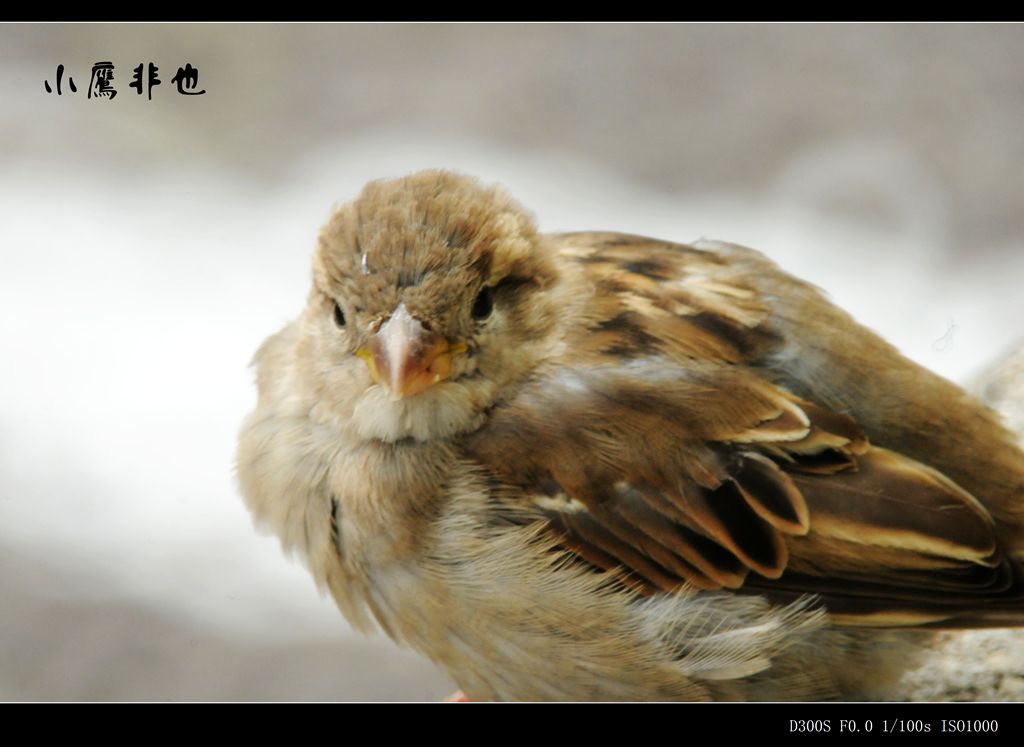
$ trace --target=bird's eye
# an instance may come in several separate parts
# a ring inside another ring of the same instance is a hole
[[[487,318],[491,313],[493,309],[493,287],[484,287],[477,296],[472,309],[472,317],[477,320],[482,320]]]
[[[344,327],[346,323],[346,320],[343,312],[339,304],[335,301],[334,308],[334,320],[338,327]]]

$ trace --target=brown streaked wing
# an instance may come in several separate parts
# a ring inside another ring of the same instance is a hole
[[[507,484],[515,486],[570,550],[598,569],[625,569],[633,587],[642,592],[731,588],[782,598],[817,593],[843,623],[873,625],[938,624],[977,625],[1018,614],[1023,587],[1019,565],[999,552],[990,515],[974,497],[934,469],[892,451],[874,447],[851,417],[794,395],[760,376],[753,363],[780,341],[767,326],[768,306],[723,256],[689,247],[618,234],[570,234],[557,237],[563,259],[580,264],[595,288],[562,362],[493,411],[488,424],[467,439],[468,452]]]

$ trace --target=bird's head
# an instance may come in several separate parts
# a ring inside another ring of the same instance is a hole
[[[424,440],[469,431],[480,425],[486,409],[527,379],[552,346],[560,311],[552,293],[559,278],[550,250],[528,214],[498,188],[484,186],[472,178],[441,171],[427,171],[399,179],[368,183],[356,200],[338,209],[321,232],[313,264],[313,286],[303,320],[300,353],[307,361],[306,374],[325,415],[366,437],[389,441],[410,438]]]

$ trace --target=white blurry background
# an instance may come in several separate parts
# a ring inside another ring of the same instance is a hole
[[[262,339],[294,316],[303,305],[316,233],[333,203],[351,198],[366,180],[444,166],[505,184],[547,230],[610,229],[685,241],[704,236],[752,245],[827,290],[835,300],[914,359],[964,384],[1024,338],[1024,26],[270,25],[0,25],[0,516],[0,700],[440,699],[453,687],[430,664],[382,639],[354,636],[304,571],[253,530],[233,480],[234,434],[256,397],[247,361]],[[115,100],[87,100],[85,94],[94,61],[115,63]],[[131,67],[151,60],[161,68],[151,101],[128,87]],[[187,62],[198,68],[204,96],[180,97],[170,79]],[[66,65],[62,97],[43,88]]]

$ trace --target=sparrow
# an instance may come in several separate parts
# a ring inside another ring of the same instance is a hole
[[[1024,625],[1024,454],[995,414],[951,383],[913,363],[835,306],[817,288],[786,273],[755,250],[703,239],[691,245],[609,232],[541,234],[531,215],[499,188],[445,170],[369,183],[355,200],[337,209],[319,234],[307,303],[299,318],[265,341],[255,356],[259,402],[242,426],[236,464],[241,491],[257,525],[276,534],[287,552],[299,556],[357,630],[379,629],[437,662],[471,700],[709,700],[867,698],[895,681],[933,629]]]

